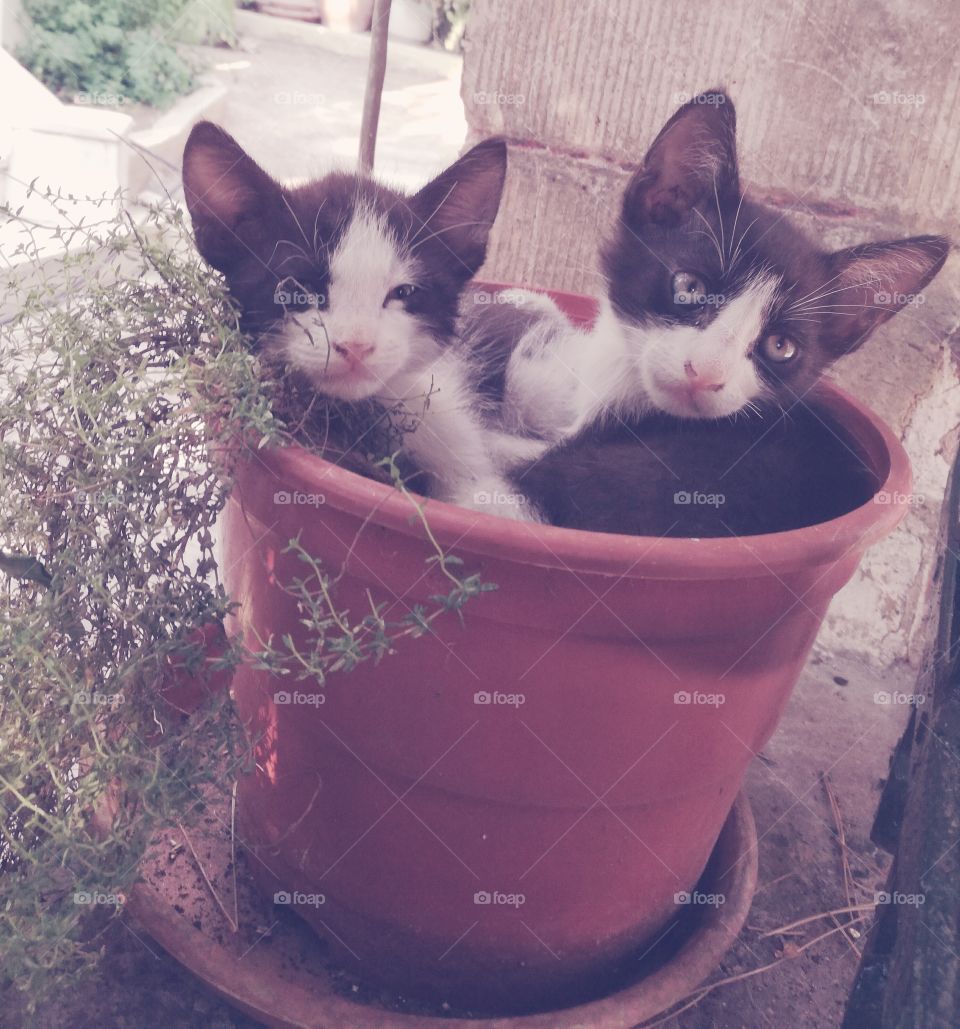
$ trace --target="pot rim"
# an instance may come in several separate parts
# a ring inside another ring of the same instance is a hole
[[[762,577],[838,562],[849,554],[858,554],[893,530],[906,514],[912,478],[908,456],[894,433],[874,412],[832,383],[821,383],[816,396],[826,402],[832,416],[868,454],[882,481],[870,500],[835,519],[790,531],[741,537],[695,538],[635,536],[587,531],[519,521],[462,508],[434,499],[424,499],[424,515],[438,544],[461,555],[497,558],[545,568],[641,579],[702,580]],[[423,539],[423,527],[412,508],[413,500],[389,484],[374,481],[336,465],[297,446],[250,451],[249,467],[258,464],[281,485],[307,493],[323,493],[324,505],[400,534]],[[889,502],[879,504],[876,497],[885,493]]]

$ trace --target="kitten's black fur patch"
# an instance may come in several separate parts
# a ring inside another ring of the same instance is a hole
[[[634,535],[702,538],[750,535],[786,531],[830,520],[868,501],[879,485],[846,432],[837,426],[827,411],[815,405],[796,405],[786,417],[780,414],[734,422],[678,421],[667,416],[654,416],[632,424],[596,428],[556,448],[514,478],[517,485],[542,510],[551,524],[569,528]],[[724,498],[718,503],[682,501],[694,493]]]

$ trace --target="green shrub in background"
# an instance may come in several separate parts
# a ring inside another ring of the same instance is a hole
[[[57,92],[70,95],[85,94],[103,99],[98,102],[140,102],[161,107],[191,89],[193,76],[191,65],[177,50],[178,29],[189,13],[190,0],[24,0],[25,40],[17,52],[18,59],[46,85]]]
[[[177,38],[184,43],[193,44],[235,46],[237,41],[234,23],[235,0],[188,0],[184,14],[178,25]]]

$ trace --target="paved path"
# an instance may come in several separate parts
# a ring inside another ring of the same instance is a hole
[[[242,50],[209,50],[215,75],[231,87],[224,125],[272,173],[287,180],[315,176],[333,167],[352,168],[356,163],[370,36],[339,35],[313,25],[238,11]],[[466,126],[459,91],[462,58],[436,49],[391,42],[382,103],[375,172],[387,182],[415,188],[456,158],[465,140]]]

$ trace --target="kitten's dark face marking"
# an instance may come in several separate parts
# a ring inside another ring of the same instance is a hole
[[[198,248],[208,262],[225,274],[230,291],[241,307],[241,327],[257,339],[265,351],[304,372],[319,391],[351,401],[377,395],[397,374],[414,366],[453,335],[461,290],[483,262],[489,231],[497,212],[505,171],[505,144],[495,139],[479,144],[411,198],[358,176],[338,172],[296,188],[283,187],[266,174],[226,132],[211,123],[201,123],[192,131],[184,152],[184,185]]]
[[[603,256],[613,310],[626,328],[644,386],[657,408],[680,417],[718,418],[764,402],[785,404],[806,393],[831,362],[859,347],[876,327],[893,315],[932,279],[946,259],[949,241],[935,236],[868,244],[835,253],[822,252],[779,214],[745,198],[738,179],[734,105],[723,92],[703,93],[676,112],[658,136],[628,186],[616,231]]]

